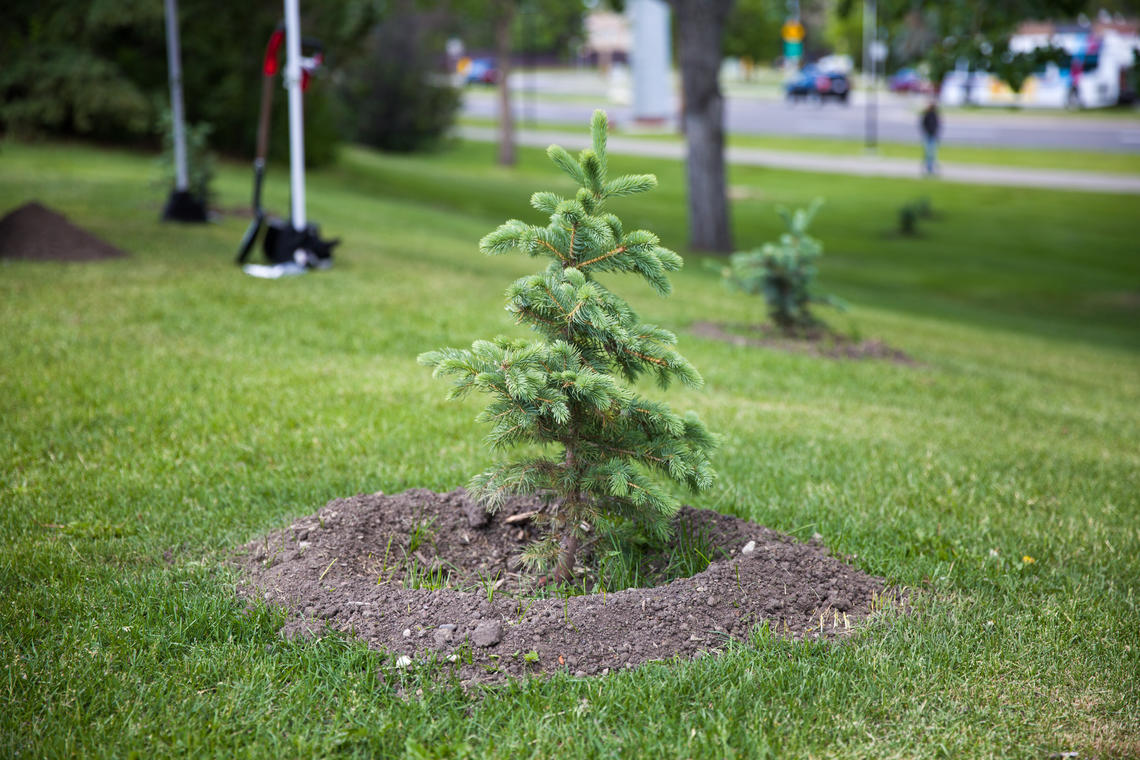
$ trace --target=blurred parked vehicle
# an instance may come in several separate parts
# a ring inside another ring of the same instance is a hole
[[[499,70],[495,67],[493,59],[487,58],[473,59],[464,57],[458,62],[457,71],[463,78],[465,84],[496,84],[499,79]]]
[[[846,74],[837,71],[825,72],[820,70],[817,66],[810,65],[805,67],[801,71],[785,84],[785,91],[787,98],[791,101],[807,100],[813,98],[818,98],[821,102],[830,99],[846,104],[850,93],[850,83]]]
[[[929,80],[913,68],[902,68],[888,79],[889,91],[899,93],[920,93],[927,94],[932,92],[933,88]]]
[[[833,54],[820,58],[815,64],[821,71],[829,73],[838,73],[849,75],[854,71],[854,63],[851,55],[841,54]]]
[[[1024,54],[1046,45],[1063,48],[1069,59],[1060,63],[1049,62],[1027,78],[1017,93],[991,72],[959,69],[949,72],[942,82],[940,100],[944,105],[1013,106],[1052,108],[1102,108],[1133,102],[1136,97],[1136,61],[1140,54],[1140,35],[1126,34],[1107,28],[1095,33],[1089,26],[1051,26],[1047,34],[1016,34],[1010,41],[1010,49]]]

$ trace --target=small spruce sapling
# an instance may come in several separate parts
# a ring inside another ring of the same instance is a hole
[[[930,219],[934,216],[932,207],[929,198],[924,196],[904,204],[899,211],[899,234],[906,236],[913,236],[918,234],[918,219]]]
[[[214,195],[212,185],[215,174],[216,157],[209,147],[209,139],[214,127],[207,122],[184,124],[187,157],[189,192],[204,204],[208,205],[213,199]],[[159,161],[163,184],[171,187],[175,185],[173,120],[169,110],[165,110],[161,115],[157,129],[163,141],[163,153]]]
[[[526,549],[522,558],[533,568],[553,566],[555,582],[571,581],[576,554],[585,533],[603,514],[633,520],[658,538],[667,536],[678,501],[650,475],[653,471],[698,491],[710,488],[715,476],[708,458],[716,442],[696,414],[677,415],[664,403],[641,398],[629,385],[645,374],[654,377],[663,389],[675,380],[695,389],[703,384],[699,373],[675,350],[676,335],[658,326],[641,322],[631,306],[595,278],[599,273],[638,273],[663,297],[672,291],[667,273],[681,269],[681,257],[660,245],[656,234],[642,230],[626,232],[617,216],[603,210],[607,200],[650,190],[657,184],[654,175],[607,176],[607,118],[599,109],[592,118],[593,149],[583,150],[576,159],[560,146],[551,146],[546,154],[581,187],[567,200],[547,191],[533,194],[530,205],[551,218],[547,226],[534,226],[512,218],[480,241],[481,252],[495,256],[515,251],[550,260],[543,272],[518,279],[507,289],[507,310],[540,336],[532,341],[504,337],[475,341],[470,349],[446,348],[422,354],[418,361],[456,379],[450,396],[458,398],[476,389],[492,397],[479,419],[493,426],[486,440],[496,450],[533,442],[543,447],[540,455],[501,465],[472,478],[470,493],[493,512],[511,494],[538,494],[550,497],[537,518],[544,525],[544,537]]]
[[[913,236],[917,234],[917,227],[919,215],[918,210],[914,204],[909,202],[900,207],[899,213],[899,234],[906,236]]]
[[[811,312],[810,303],[826,304],[842,310],[842,303],[830,296],[821,296],[812,292],[811,285],[817,271],[814,262],[822,253],[822,243],[808,234],[808,227],[822,204],[822,199],[816,199],[808,209],[798,209],[793,213],[782,207],[777,209],[787,228],[777,243],[766,243],[761,249],[733,254],[728,267],[721,269],[728,286],[752,295],[763,295],[767,304],[770,318],[783,331],[791,333],[820,326],[821,322]]]

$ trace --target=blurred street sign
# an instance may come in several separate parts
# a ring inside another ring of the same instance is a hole
[[[879,62],[886,60],[888,51],[886,43],[880,40],[873,40],[869,46],[869,54],[872,60]]]
[[[781,30],[782,39],[787,43],[802,43],[805,35],[805,31],[802,23],[798,20],[792,19],[784,23]]]
[[[453,59],[461,57],[465,51],[463,40],[455,37],[447,39],[446,46],[446,52],[448,57]]]
[[[802,55],[803,43],[800,41],[790,41],[786,40],[784,43],[784,57],[787,59],[799,59]]]

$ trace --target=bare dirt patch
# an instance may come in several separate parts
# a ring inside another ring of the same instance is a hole
[[[459,490],[444,494],[419,489],[393,495],[371,494],[332,501],[317,513],[241,548],[235,560],[243,575],[239,593],[285,607],[291,612],[282,635],[313,635],[326,627],[360,636],[373,648],[389,653],[397,668],[435,659],[468,684],[564,670],[580,678],[651,662],[716,652],[731,639],[743,639],[755,626],[765,624],[776,633],[796,638],[844,636],[869,615],[886,592],[883,579],[867,575],[833,557],[815,540],[807,544],[738,518],[686,507],[678,514],[677,542],[699,535],[712,561],[704,571],[655,587],[582,595],[555,595],[540,587],[518,567],[517,555],[534,536],[526,513],[544,507],[539,500],[515,500],[495,515],[486,515]]]
[[[126,253],[71,222],[64,215],[33,200],[17,208],[0,219],[0,258],[40,261],[80,262],[123,257]]]
[[[901,350],[892,347],[878,339],[868,339],[858,340],[827,329],[813,329],[790,335],[771,325],[725,324],[699,321],[692,324],[691,331],[697,336],[723,341],[733,345],[766,348],[834,359],[864,360],[868,359],[883,360],[905,365],[917,365],[917,361]]]

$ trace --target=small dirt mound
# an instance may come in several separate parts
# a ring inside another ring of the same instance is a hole
[[[123,257],[126,253],[72,223],[63,215],[33,200],[10,212],[0,220],[0,258],[40,261],[78,262]]]
[[[461,489],[443,495],[420,489],[389,496],[378,494],[335,500],[315,514],[241,548],[235,561],[244,575],[239,592],[291,610],[283,635],[314,634],[327,627],[361,636],[373,648],[390,653],[396,668],[433,660],[444,664],[468,684],[563,670],[580,677],[682,656],[687,658],[718,651],[730,638],[743,639],[754,626],[766,623],[773,632],[797,638],[845,635],[872,611],[885,586],[883,579],[871,577],[829,555],[817,542],[803,543],[750,522],[706,510],[683,507],[678,516],[678,536],[700,534],[715,557],[704,571],[657,587],[575,596],[536,596],[518,567],[517,555],[532,537],[527,514],[542,507],[541,502],[516,499],[494,515],[483,514]]]
[[[695,335],[722,341],[734,345],[767,348],[828,358],[857,360],[870,359],[885,360],[904,365],[914,365],[918,363],[906,353],[890,346],[878,339],[855,340],[847,336],[824,329],[811,330],[795,335],[788,335],[770,325],[719,324],[710,322],[695,322],[691,329]]]

